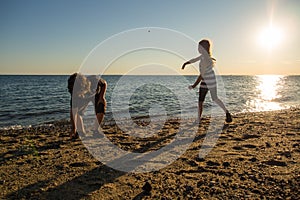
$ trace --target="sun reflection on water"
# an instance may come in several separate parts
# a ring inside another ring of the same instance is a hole
[[[256,78],[257,84],[255,89],[256,89],[255,95],[252,99],[247,102],[247,105],[251,112],[252,111],[266,111],[283,109],[284,107],[281,106],[277,100],[282,96],[279,93],[282,88],[283,82],[283,77],[285,76],[275,75],[257,75]]]

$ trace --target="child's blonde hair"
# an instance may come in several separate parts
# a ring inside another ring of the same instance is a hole
[[[212,59],[212,60],[216,61],[216,59],[212,57],[211,52],[211,44],[212,44],[210,40],[204,39],[200,41],[199,44],[200,45],[206,50],[208,54]]]
[[[82,96],[89,92],[90,90],[90,83],[85,76],[79,73],[74,73],[77,74],[73,76],[74,80],[72,90],[72,94],[75,94],[77,96]]]

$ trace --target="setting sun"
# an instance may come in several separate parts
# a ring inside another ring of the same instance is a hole
[[[282,42],[283,38],[283,33],[282,29],[272,26],[268,26],[270,27],[267,27],[261,31],[258,39],[259,39],[260,46],[261,45],[266,48],[270,50],[277,46]]]

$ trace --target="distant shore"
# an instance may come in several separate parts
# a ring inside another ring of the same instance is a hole
[[[298,199],[300,194],[300,108],[295,108],[286,110],[252,113],[240,113],[233,116],[234,123],[226,125],[212,151],[204,159],[199,159],[198,154],[211,119],[205,118],[199,127],[195,138],[189,149],[174,162],[159,171],[143,173],[128,173],[117,171],[106,166],[92,156],[85,147],[80,139],[72,142],[69,138],[70,125],[68,121],[54,122],[52,126],[40,126],[15,130],[0,130],[1,139],[0,158],[0,199],[150,199],[172,199],[180,197],[182,199],[262,199]],[[179,122],[175,120],[169,120],[164,126],[161,132],[153,137],[151,141],[143,140],[134,140],[129,136],[124,134],[113,124],[107,124],[103,126],[104,133],[112,141],[124,149],[134,151],[144,151],[148,149],[158,149],[167,144],[174,135]],[[153,187],[150,193],[143,192],[142,186],[147,182]],[[154,140],[161,142],[150,143]]]

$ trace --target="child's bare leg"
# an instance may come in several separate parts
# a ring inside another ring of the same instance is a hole
[[[229,123],[232,122],[232,117],[228,110],[226,108],[222,101],[218,98],[217,97],[214,101],[221,107],[226,114],[226,120],[225,121]]]
[[[214,102],[222,108],[225,113],[228,113],[228,111],[225,106],[223,102],[218,98],[214,99]]]
[[[96,130],[94,131],[98,130],[99,126],[98,119],[95,119],[94,123],[93,130]]]
[[[76,127],[73,114],[72,109],[70,111],[70,115],[71,129],[70,136],[72,139],[73,134],[74,136],[76,132]]]
[[[82,118],[78,113],[77,116],[77,127],[78,131],[83,132],[81,133],[85,133],[85,130]]]
[[[104,113],[97,113],[97,118],[99,126],[100,126],[104,118]]]
[[[98,113],[96,114],[97,120],[95,120],[94,125],[94,130],[98,130],[98,129],[102,122],[104,118],[104,113]]]
[[[203,110],[203,101],[199,101],[198,104],[198,122],[200,122]]]

